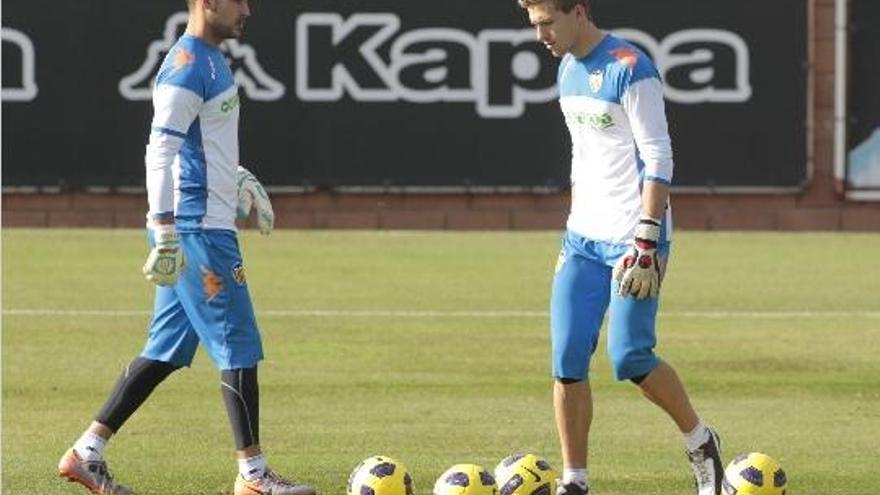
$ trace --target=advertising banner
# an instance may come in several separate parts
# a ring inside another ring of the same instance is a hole
[[[558,62],[537,40],[516,0],[417,2],[394,0],[299,0],[295,2],[256,2],[244,36],[223,45],[240,87],[242,161],[273,187],[464,188],[480,187],[563,188],[569,184],[570,141],[557,101],[555,81]],[[663,78],[676,165],[674,185],[680,188],[731,190],[788,190],[802,186],[806,177],[806,2],[802,0],[663,0],[595,0],[596,24],[635,43],[656,62]],[[187,19],[184,0],[75,0],[21,0],[3,3],[3,186],[143,187],[143,156],[151,119],[151,83],[163,57],[183,30]]]

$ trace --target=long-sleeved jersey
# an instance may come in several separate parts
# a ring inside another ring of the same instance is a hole
[[[239,97],[232,73],[224,55],[217,47],[191,35],[183,35],[167,54],[156,78],[153,93],[154,114],[149,142],[146,151],[146,179],[149,207],[148,218],[175,215],[179,230],[208,229],[235,229],[237,198],[236,172],[239,161],[238,126],[239,116]]]
[[[567,225],[568,229],[586,238],[616,244],[631,243],[642,208],[641,193],[642,180],[658,181],[667,185],[671,183],[673,167],[672,150],[666,120],[660,76],[651,60],[632,44],[609,34],[586,56],[579,59],[569,53],[561,60],[558,75],[561,108],[571,134],[572,146],[571,178],[573,199]],[[669,240],[671,229],[671,214],[667,208],[662,241]]]

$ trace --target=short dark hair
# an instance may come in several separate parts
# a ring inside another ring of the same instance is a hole
[[[519,4],[522,8],[527,8],[531,6],[541,4],[547,2],[552,2],[557,10],[561,10],[563,12],[568,13],[577,5],[583,5],[585,9],[590,10],[590,0],[518,0]]]

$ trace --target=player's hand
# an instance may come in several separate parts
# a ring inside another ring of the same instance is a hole
[[[154,237],[154,245],[143,267],[143,272],[147,280],[161,286],[169,286],[175,284],[180,274],[185,269],[185,258],[179,244],[179,237],[174,224],[153,224],[152,228]]]
[[[257,210],[257,219],[259,228],[262,235],[269,235],[272,231],[274,227],[274,221],[275,215],[268,195],[263,186],[251,172],[240,165],[237,170],[238,195],[237,218],[242,219],[247,218],[250,213],[251,209],[255,206]]]
[[[623,296],[631,295],[637,299],[656,298],[659,294],[661,278],[660,273],[660,267],[657,257],[657,244],[660,233],[660,224],[653,219],[642,218],[636,228],[634,245],[629,252],[620,258],[614,269],[614,277],[618,284],[618,295]]]

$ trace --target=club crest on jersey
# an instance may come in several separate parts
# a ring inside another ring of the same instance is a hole
[[[243,266],[240,262],[232,268],[232,274],[233,278],[239,286],[244,286],[246,283],[245,271]]]
[[[590,88],[593,93],[597,93],[601,88],[603,84],[604,78],[604,72],[600,70],[597,70],[589,74],[588,80]]]

